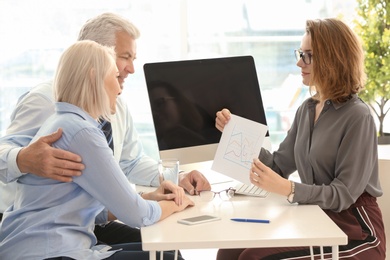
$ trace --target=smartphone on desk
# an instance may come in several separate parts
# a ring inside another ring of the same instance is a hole
[[[189,225],[194,225],[208,222],[220,220],[220,218],[216,216],[208,215],[199,215],[201,216],[192,217],[178,220],[178,223]]]

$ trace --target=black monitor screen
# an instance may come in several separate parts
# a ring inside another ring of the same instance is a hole
[[[231,57],[208,59],[150,63],[144,64],[144,71],[158,144],[160,151],[164,150],[219,143],[221,134],[215,127],[216,112],[226,107],[234,114],[266,125],[266,119],[253,57],[249,56],[240,56],[238,57]]]

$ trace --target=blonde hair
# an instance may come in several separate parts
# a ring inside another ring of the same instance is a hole
[[[87,40],[83,40],[75,43],[65,50],[60,59],[54,79],[55,100],[58,102],[66,102],[72,104],[81,108],[91,115],[96,115],[107,120],[110,119],[111,112],[109,100],[104,85],[104,80],[108,72],[115,66],[115,53],[113,49],[108,47],[103,46],[93,41]]]
[[[313,57],[312,81],[309,87],[315,87],[320,93],[322,98],[329,99],[336,102],[343,102],[350,98],[352,94],[358,93],[364,87],[366,80],[366,75],[364,69],[364,54],[362,45],[360,40],[356,34],[345,23],[340,20],[332,18],[327,19],[307,20],[306,25],[306,33],[311,36],[311,41]]]

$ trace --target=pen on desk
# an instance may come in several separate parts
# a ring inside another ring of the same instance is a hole
[[[259,223],[270,223],[270,220],[257,219],[253,219],[237,218],[233,218],[230,220],[238,222],[244,222]]]

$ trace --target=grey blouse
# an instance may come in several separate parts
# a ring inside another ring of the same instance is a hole
[[[375,124],[369,108],[357,95],[353,95],[351,99],[344,103],[334,103],[330,101],[326,101],[323,109],[316,123],[314,125],[315,107],[317,102],[311,98],[307,99],[297,110],[293,123],[285,139],[280,145],[278,150],[271,154],[268,150],[262,149],[259,156],[259,160],[287,179],[291,173],[297,170],[302,182],[296,184],[294,201],[303,204],[315,204],[324,209],[330,209],[338,212],[348,208],[355,202],[362,193],[367,192],[376,198],[383,194],[379,181],[378,172],[377,133]]]

